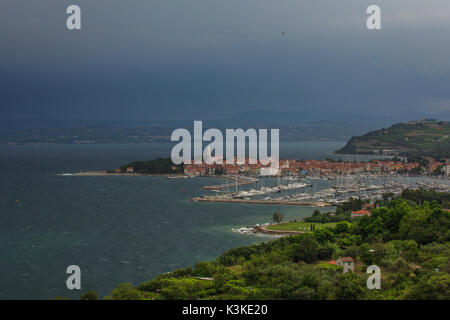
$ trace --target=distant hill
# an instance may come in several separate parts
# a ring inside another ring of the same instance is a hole
[[[81,126],[83,127],[63,128],[54,128],[32,129],[16,131],[0,135],[0,144],[19,144],[40,143],[63,144],[103,143],[143,143],[165,141],[169,141],[172,132],[175,128],[154,126],[134,128],[107,126]]]
[[[373,154],[417,156],[423,156],[428,155],[441,158],[450,158],[450,122],[440,121],[429,119],[421,120],[395,124],[387,129],[383,129],[370,132],[361,136],[355,136],[349,140],[347,144],[342,148],[335,153],[344,154],[348,153],[353,154]]]
[[[84,125],[69,127],[41,128],[27,129],[0,134],[0,144],[18,144],[41,143],[69,144],[90,143],[139,143],[162,142],[170,141],[171,133],[177,128],[186,128],[192,132],[193,122],[188,121],[181,123],[174,123],[166,125],[163,123],[142,126],[139,122],[133,128],[132,123],[123,123],[108,125]],[[259,128],[280,128],[280,141],[347,141],[351,136],[364,133],[367,129],[367,125],[358,124],[358,125],[341,122],[327,122],[304,123],[288,126],[261,126],[242,123],[242,128],[246,129],[250,127]],[[226,128],[236,128],[228,123],[221,123],[217,121],[204,121],[204,131],[208,128],[213,127],[223,130]]]

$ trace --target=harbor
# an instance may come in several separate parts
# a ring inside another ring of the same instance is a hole
[[[426,176],[412,176],[396,174],[378,174],[369,173],[365,174],[345,175],[324,175],[273,177],[257,177],[250,180],[246,178],[235,179],[235,184],[225,184],[213,186],[204,186],[203,189],[211,193],[192,198],[193,202],[213,202],[259,204],[276,205],[290,205],[320,207],[336,206],[347,201],[351,198],[359,198],[368,200],[372,202],[383,199],[386,195],[397,196],[407,189],[421,189],[445,192],[450,192],[450,183],[449,179]],[[247,184],[257,184],[260,188],[249,188]]]
[[[221,202],[236,203],[259,204],[285,205],[309,206],[316,207],[323,207],[332,206],[332,204],[323,202],[305,202],[295,201],[273,200],[245,199],[233,198],[229,198],[207,197],[197,197],[192,199],[192,201],[197,202]]]
[[[223,184],[219,185],[205,186],[202,188],[205,190],[213,190],[228,189],[230,188],[242,186],[254,184],[258,182],[258,180],[253,178],[244,177],[232,176],[226,176],[226,178],[227,178],[234,181],[234,183]]]

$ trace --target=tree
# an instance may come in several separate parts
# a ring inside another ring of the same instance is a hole
[[[131,283],[121,283],[113,290],[112,291],[110,296],[105,297],[105,300],[143,300],[143,296],[141,292],[137,289],[133,287]]]
[[[388,193],[384,193],[383,196],[383,200],[385,201],[392,200],[395,196],[395,194],[391,192],[386,192]]]
[[[432,300],[450,300],[450,276],[446,273],[436,273],[431,275],[423,277],[416,285],[412,287],[408,293],[405,296],[406,299]]]
[[[449,215],[441,210],[433,210],[426,201],[425,204],[410,210],[403,218],[400,223],[399,234],[401,239],[410,240],[414,240],[419,244],[426,244],[439,240],[439,236],[448,230],[448,226],[450,223]]]
[[[275,212],[273,215],[272,219],[278,224],[283,220],[284,216],[283,214],[279,212]]]
[[[346,221],[342,221],[342,222],[337,223],[335,229],[336,234],[344,233],[348,232],[349,229],[351,225],[350,223]]]
[[[293,299],[298,300],[311,300],[316,299],[316,293],[314,289],[313,288],[305,287],[301,287],[293,292]]]
[[[335,239],[334,233],[330,229],[332,228],[323,228],[314,231],[315,238],[317,239],[320,244],[323,244],[327,242],[333,242]]]
[[[338,300],[347,300],[364,299],[364,287],[361,281],[355,273],[351,272],[346,272],[348,273],[340,274],[337,277],[335,287],[334,298]]]
[[[92,290],[88,290],[88,291],[80,296],[80,300],[98,300],[98,295],[96,291]]]
[[[299,244],[294,247],[294,257],[296,261],[305,261],[306,263],[310,263],[316,260],[319,252],[319,244],[315,239],[313,236],[307,236],[303,238],[302,238]]]

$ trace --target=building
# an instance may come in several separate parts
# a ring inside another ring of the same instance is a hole
[[[344,257],[337,259],[336,262],[337,265],[342,267],[343,269],[343,273],[345,273],[350,272],[348,271],[354,272],[354,262],[353,258],[349,257]]]
[[[449,176],[450,174],[450,164],[446,164],[443,168],[444,171],[447,176]]]
[[[362,207],[363,210],[367,210],[371,211],[369,210],[374,209],[374,204],[370,203],[366,203],[368,204],[363,204]]]
[[[128,167],[126,170],[127,173],[134,173],[134,168],[132,167]]]
[[[405,163],[400,161],[386,160],[372,160],[368,162],[350,162],[326,160],[307,160],[285,159],[280,159],[279,164],[279,169],[270,167],[261,163],[261,161],[247,158],[238,163],[236,157],[227,161],[222,159],[222,157],[212,157],[215,163],[207,165],[206,163],[185,165],[189,167],[185,173],[192,176],[205,175],[214,175],[214,169],[219,169],[220,172],[232,175],[239,174],[253,174],[258,175],[262,173],[262,168],[266,168],[265,175],[279,175],[316,174],[320,175],[341,174],[355,174],[364,172],[381,173],[389,173],[410,171],[421,166],[418,162],[410,163]],[[442,165],[447,175],[450,175],[450,162],[438,162],[428,157],[430,165],[428,169],[432,171]]]
[[[352,211],[351,216],[353,218],[365,216],[370,216],[371,214],[371,212],[367,210],[363,209],[362,210],[354,211]]]
[[[329,261],[328,264],[336,265],[342,267],[343,269],[343,273],[348,273],[346,272],[350,271],[354,272],[354,262],[353,258],[349,257],[343,257],[336,260]]]
[[[372,173],[373,172],[382,172],[383,167],[380,165],[375,165],[371,166]]]

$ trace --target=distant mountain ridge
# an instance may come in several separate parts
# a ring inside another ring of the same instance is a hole
[[[122,124],[108,125],[83,125],[65,128],[45,128],[21,130],[0,134],[0,144],[19,144],[42,143],[64,144],[93,143],[136,143],[169,142],[172,131],[178,128],[186,128],[192,132],[193,122],[187,122],[166,125],[162,124],[142,125],[134,127]],[[255,125],[242,126],[243,129],[254,128],[265,128],[269,129],[276,128],[280,129],[280,141],[347,141],[352,135],[361,134],[367,130],[368,126],[360,124],[353,124],[342,122],[324,122],[302,123],[296,125],[272,126]],[[213,127],[223,131],[227,128],[235,128],[216,121],[205,121],[203,124],[203,130]]]
[[[450,122],[443,121],[439,121],[432,119],[422,119],[424,120],[413,121],[402,123],[398,123],[386,129],[385,128],[367,133],[361,136],[353,136],[344,147],[335,152],[339,154],[372,154],[420,156],[431,155],[429,156],[450,158]]]

